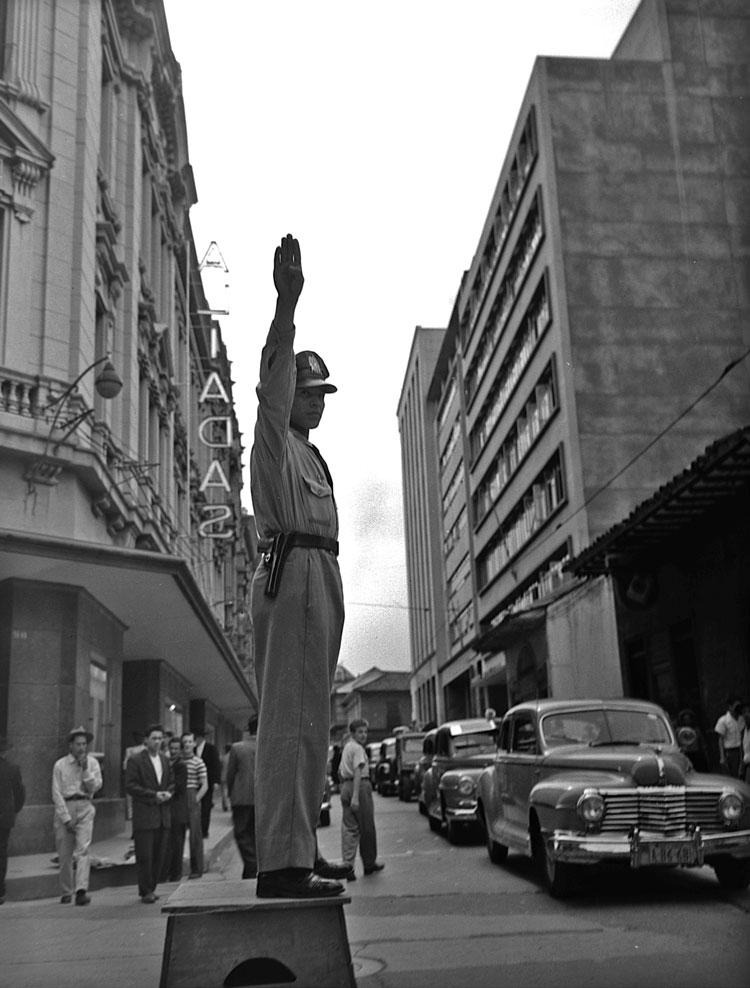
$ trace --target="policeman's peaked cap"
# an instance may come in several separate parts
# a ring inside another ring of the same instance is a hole
[[[316,353],[312,351],[301,351],[295,355],[296,373],[296,388],[319,388],[325,393],[333,393],[337,391],[337,387],[328,382],[329,371],[323,359]]]

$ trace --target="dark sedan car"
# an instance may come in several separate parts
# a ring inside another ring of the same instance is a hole
[[[445,827],[450,841],[455,843],[463,836],[469,826],[476,824],[476,786],[480,772],[494,758],[496,727],[485,719],[475,718],[447,722],[438,728],[435,735],[433,760],[423,776],[419,798],[432,830],[438,832]]]
[[[656,705],[642,701],[623,699],[615,700],[546,700],[523,703],[509,710],[502,720],[494,762],[481,774],[478,785],[478,815],[485,832],[489,857],[500,865],[512,849],[534,858],[542,881],[553,896],[567,895],[574,887],[578,866],[617,861],[630,868],[711,865],[723,887],[743,890],[750,884],[750,785],[728,776],[697,773],[679,748],[668,715]]]

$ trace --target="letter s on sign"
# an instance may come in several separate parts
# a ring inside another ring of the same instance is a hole
[[[223,527],[223,522],[228,521],[232,516],[231,506],[224,504],[216,505],[204,505],[201,510],[204,515],[209,514],[213,516],[207,518],[199,524],[199,534],[201,537],[226,539],[233,537],[234,533],[231,529],[227,529]],[[222,526],[217,530],[211,530],[215,526]]]

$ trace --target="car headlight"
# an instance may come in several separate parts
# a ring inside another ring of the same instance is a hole
[[[737,791],[733,790],[725,790],[721,795],[719,799],[719,810],[725,822],[730,823],[734,823],[738,821],[742,814],[744,805],[743,800]]]
[[[469,796],[473,794],[475,790],[475,780],[468,776],[465,775],[460,777],[458,785],[458,789],[461,794],[465,796]]]
[[[605,801],[601,794],[595,789],[586,789],[579,799],[577,805],[577,813],[586,824],[596,824],[602,821],[605,814]]]

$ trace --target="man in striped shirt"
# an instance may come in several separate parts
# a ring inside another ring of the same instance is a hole
[[[208,790],[208,779],[206,766],[203,760],[195,754],[196,741],[193,732],[184,732],[181,738],[182,751],[187,770],[187,783],[186,790],[189,820],[190,880],[202,877],[204,867],[202,822],[201,817],[201,800]]]

